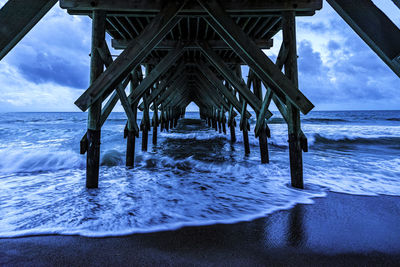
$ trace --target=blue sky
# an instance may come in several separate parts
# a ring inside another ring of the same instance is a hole
[[[400,80],[369,48],[333,10],[325,1],[324,8],[313,17],[301,18],[297,20],[300,89],[314,104],[317,110],[395,109],[400,109]],[[0,112],[17,111],[80,111],[73,103],[88,86],[91,25],[89,18],[70,16],[56,5],[45,17],[0,63]],[[400,27],[400,10],[389,0],[375,1],[390,17]],[[266,53],[272,57],[276,56],[280,45],[281,35],[274,37],[275,47]],[[0,0],[0,6],[7,1]],[[123,111],[119,105],[116,111]]]

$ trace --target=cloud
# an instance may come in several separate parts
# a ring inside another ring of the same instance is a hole
[[[399,109],[400,97],[398,93],[400,89],[399,79],[335,12],[326,2],[323,9],[314,16],[297,18],[299,66],[299,82],[301,91],[315,104],[317,109]],[[56,5],[12,51],[0,63],[0,111],[80,111],[73,103],[89,85],[91,22],[89,18],[82,16],[70,16]],[[266,53],[274,60],[279,51],[281,34],[277,34],[274,39],[275,46]],[[390,17],[399,25],[400,15],[394,14],[399,10],[394,8]],[[0,0],[0,5],[6,2]],[[390,11],[390,4],[386,8]],[[118,110],[122,110],[119,105]]]
[[[311,101],[320,109],[399,109],[400,98],[398,94],[400,87],[399,79],[361,39],[333,10],[329,5],[325,5],[323,10],[318,12],[311,22],[309,18],[299,19],[298,27],[299,35],[298,51],[299,57],[299,76],[300,88]]]

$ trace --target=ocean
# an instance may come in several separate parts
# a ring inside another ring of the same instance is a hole
[[[140,151],[141,138],[136,140],[135,169],[125,168],[126,141],[122,138],[127,117],[122,113],[112,113],[102,130],[101,162],[99,189],[89,190],[85,188],[85,175],[86,155],[79,155],[79,142],[85,132],[87,113],[0,113],[0,237],[55,234],[97,237],[123,235],[176,229],[185,226],[205,225],[253,220],[279,210],[288,209],[299,203],[312,204],[315,197],[324,197],[329,191],[358,195],[387,195],[400,196],[400,111],[331,111],[327,112],[312,112],[302,118],[302,128],[308,138],[309,152],[303,154],[305,190],[290,188],[290,177],[287,126],[276,111],[269,123],[272,136],[269,140],[270,164],[264,165],[260,163],[258,140],[254,138],[255,115],[251,120],[250,142],[251,154],[245,157],[241,132],[236,128],[237,142],[231,145],[229,133],[225,135],[207,127],[205,122],[200,120],[198,113],[188,112],[175,129],[158,134],[158,145],[152,147],[150,132],[148,153]]]

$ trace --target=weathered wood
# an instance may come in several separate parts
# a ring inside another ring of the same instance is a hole
[[[279,12],[287,10],[294,10],[298,12],[303,11],[314,11],[322,8],[322,0],[297,0],[275,1],[266,1],[252,0],[240,1],[222,0],[221,3],[228,12],[237,13],[242,13]],[[155,0],[130,1],[122,0],[104,0],[100,1],[84,0],[60,0],[60,6],[71,11],[90,11],[94,9],[101,9],[116,12],[120,11],[129,12],[159,12],[162,7],[163,1]],[[186,13],[205,12],[195,1],[190,1],[181,12]]]
[[[256,45],[229,16],[221,7],[216,0],[197,0],[203,6],[210,16],[212,18],[205,18],[211,27],[219,34],[222,39],[228,43],[231,47],[247,64],[263,82],[269,85],[276,95],[277,94],[282,100],[286,97],[298,108],[306,115],[314,106],[301,92],[277,67]]]
[[[260,153],[261,159],[261,163],[264,164],[269,163],[268,138],[269,129],[266,123],[264,112],[268,108],[272,98],[272,91],[267,87],[267,92],[260,111],[257,115],[257,121],[255,129],[255,136],[259,138]],[[252,83],[253,85],[254,94],[261,100],[262,98],[262,88],[261,81],[255,76],[251,70],[249,70],[248,81],[248,86],[250,90]]]
[[[198,82],[198,86],[201,86],[202,90],[197,91],[201,93],[206,93],[206,98],[211,99],[214,106],[219,106],[223,105],[225,109],[229,109],[229,103],[227,103],[225,99],[219,94],[216,94],[215,91],[211,90],[211,89],[208,85],[206,80],[204,79],[200,79],[199,77]]]
[[[131,103],[136,102],[149,90],[158,79],[162,75],[170,68],[171,68],[173,63],[175,63],[182,54],[184,46],[180,42],[177,48],[169,52],[165,58],[149,73],[138,87],[134,91],[129,97]]]
[[[182,77],[182,73],[185,67],[183,62],[180,62],[176,68],[172,68],[166,78],[161,81],[161,82],[154,91],[152,91],[149,97],[149,103],[153,103],[156,99],[171,83],[176,81],[178,77]],[[140,106],[139,104],[139,109],[143,111],[144,106],[142,102]]]
[[[266,111],[270,104],[272,99],[272,91],[268,88],[259,113],[257,116],[257,120],[255,130],[255,137],[258,137],[260,131],[265,124],[265,115]]]
[[[152,121],[153,125],[153,134],[152,139],[154,147],[155,146],[157,145],[157,136],[158,122],[159,124],[158,119],[158,109],[156,105],[153,112],[153,117]]]
[[[178,45],[179,41],[171,40],[162,40],[155,48],[155,50],[171,50],[175,49]],[[224,41],[220,40],[209,40],[208,43],[210,47],[214,50],[232,50]],[[128,44],[135,40],[121,39],[112,39],[112,47],[115,49],[123,49],[127,48]],[[273,45],[273,40],[271,39],[269,40],[257,39],[253,40],[260,49],[270,49]],[[189,42],[185,44],[185,50],[199,50],[200,48],[196,42]]]
[[[239,79],[229,68],[217,54],[205,43],[199,43],[201,50],[210,62],[224,77],[246,100],[255,111],[259,113],[261,106],[261,102],[246,86],[243,80]],[[267,119],[271,117],[272,113],[269,112],[268,115],[271,115]]]
[[[57,0],[41,0],[29,1],[29,2],[21,0],[8,0],[0,10],[0,60],[32,29],[52,7],[56,4]]]
[[[228,125],[230,129],[231,141],[231,143],[235,143],[236,141],[236,134],[235,130],[236,122],[235,117],[233,113],[233,107],[232,104],[229,110],[228,123]]]
[[[201,62],[199,62],[198,68],[200,72],[200,73],[196,74],[199,79],[209,81],[209,83],[225,96],[230,103],[235,107],[238,112],[241,112],[241,105],[235,96],[223,85],[222,81],[218,79],[214,73],[210,70],[208,66]],[[246,117],[249,118],[251,117],[251,114],[248,112],[245,113]]]
[[[302,152],[300,140],[301,127],[300,126],[300,112],[298,108],[294,106],[291,102],[287,101],[287,107],[289,144],[291,179],[292,186],[298,188],[304,188],[303,181],[303,169]],[[294,12],[283,12],[283,42],[285,43],[285,47],[289,50],[285,66],[285,74],[296,86],[298,83],[297,51],[296,44],[296,31],[295,16]]]
[[[147,97],[145,94],[143,97],[144,108],[143,115],[141,123],[142,137],[142,151],[147,151],[148,149],[148,133],[150,129],[149,109],[149,107],[147,101]]]
[[[179,20],[176,15],[182,7],[182,4],[178,4],[174,1],[169,3],[160,13],[145,29],[138,37],[134,44],[129,45],[116,59],[103,74],[98,77],[93,83],[75,103],[78,107],[84,111],[100,98],[105,97],[109,94],[111,89],[115,87],[123,78],[127,76],[129,72],[141,63],[141,62],[150,52],[170,31],[178,22]]]
[[[101,113],[102,99],[98,99],[89,109],[88,113],[87,148],[86,188],[98,188],[98,183],[99,174],[100,152],[101,125],[100,123]],[[92,17],[93,18],[92,25],[91,63],[90,80],[91,84],[100,76],[103,71],[103,62],[99,54],[98,49],[102,46],[105,41],[105,12],[101,11],[94,11]]]
[[[186,76],[183,76],[176,81],[178,82],[174,82],[167,90],[163,92],[155,102],[153,106],[153,108],[156,106],[158,106],[164,101],[168,98],[174,93],[177,94],[180,92],[187,82]]]
[[[349,25],[370,47],[400,78],[400,29],[378,8],[374,4],[371,0],[354,0],[350,1],[344,0],[328,0],[328,2],[336,11]]]
[[[131,104],[131,107],[134,113],[134,121],[135,119],[134,126],[130,124],[133,123],[129,120],[128,119],[127,127],[127,131],[126,135],[127,141],[126,162],[126,166],[129,168],[134,168],[135,154],[135,148],[136,138],[139,137],[139,129],[137,129],[137,102],[135,102]],[[139,70],[141,73],[141,68],[139,65],[139,67],[135,69],[131,72],[130,79],[130,93],[132,93],[138,85],[140,81],[139,82],[140,78],[139,79],[138,75]]]

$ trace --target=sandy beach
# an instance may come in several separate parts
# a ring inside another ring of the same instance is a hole
[[[119,237],[101,238],[90,238],[75,236],[39,236],[5,239],[0,239],[0,266],[57,266],[61,265],[80,266],[228,266],[252,266],[275,265],[287,266],[316,265],[338,265],[396,266],[400,261],[400,197],[382,196],[359,196],[333,193],[329,193],[327,197],[315,199],[315,203],[308,205],[298,205],[289,210],[276,212],[266,217],[257,220],[229,225],[216,225],[200,227],[187,227],[179,230]]]

